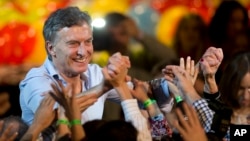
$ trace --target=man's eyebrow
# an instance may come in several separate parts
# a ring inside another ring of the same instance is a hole
[[[75,40],[69,40],[64,43],[66,43],[79,42],[81,41]]]

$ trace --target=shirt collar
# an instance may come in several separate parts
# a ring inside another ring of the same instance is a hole
[[[60,75],[52,62],[52,61],[49,60],[48,57],[47,57],[44,63],[44,65],[47,70],[47,71],[49,74],[51,76],[55,79],[64,80]],[[81,80],[86,81],[87,81],[89,76],[88,74],[88,70],[86,71],[81,74],[80,75]]]

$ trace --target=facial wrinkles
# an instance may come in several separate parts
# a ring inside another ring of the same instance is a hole
[[[92,39],[92,33],[91,28],[86,24],[81,25],[83,26],[79,26],[65,27],[63,28],[59,31],[58,36],[59,43],[57,44],[58,52],[57,51],[59,57],[57,58],[59,64],[63,65],[65,70],[64,71],[75,73],[75,72],[79,72],[85,71],[86,67],[89,62],[92,55],[93,50],[92,43],[90,44],[85,44],[86,40]]]

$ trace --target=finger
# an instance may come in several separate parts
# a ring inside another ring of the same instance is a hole
[[[185,119],[186,114],[185,116],[181,111],[180,108],[176,108],[175,110],[177,117],[179,121],[179,123],[183,128],[185,131],[188,131],[188,129],[190,125],[188,124],[188,120]]]
[[[62,105],[62,103],[59,97],[58,98],[56,94],[53,93],[55,92],[50,91],[48,92],[51,97],[61,105]]]
[[[169,91],[174,94],[179,94],[180,93],[179,90],[176,85],[171,82],[168,81],[167,84],[168,82]]]
[[[14,141],[16,138],[18,134],[18,132],[14,132],[9,138],[8,136],[8,141]]]
[[[130,61],[128,56],[123,56],[123,58],[127,68],[130,68],[131,66]]]
[[[44,103],[47,105],[52,106],[50,105],[54,105],[55,101],[48,93],[44,98],[41,103],[43,104]]]
[[[168,81],[173,83],[174,79],[174,77],[169,75],[165,75],[164,78]]]
[[[120,69],[118,65],[109,64],[107,68],[108,68],[108,71],[109,75],[115,75],[120,73]]]
[[[188,107],[191,114],[192,115],[190,115],[193,120],[194,125],[196,125],[200,124],[200,121],[197,114],[195,110],[191,105],[187,105],[187,107]]]
[[[184,69],[185,69],[185,65],[184,58],[181,57],[180,60],[180,67]]]
[[[174,120],[173,122],[173,126],[178,130],[181,136],[186,137],[187,135],[186,131],[184,130],[182,126],[181,127],[178,120]]]
[[[174,70],[173,68],[173,73],[178,80],[183,78],[183,76],[186,72],[183,68],[176,66]]]
[[[62,96],[61,93],[61,92],[57,86],[55,85],[57,84],[51,83],[51,86],[54,92],[54,94],[59,95],[57,96]]]
[[[13,125],[11,122],[3,132],[1,137],[3,140],[7,140],[8,139],[8,135],[9,135],[13,126]]]
[[[97,98],[93,98],[89,99],[81,103],[80,104],[80,109],[86,110],[89,106],[93,105],[97,100]]]
[[[182,105],[185,113],[185,116],[189,117],[188,118],[188,122],[186,121],[189,125],[190,126],[194,125],[194,123],[192,115],[188,106],[187,103],[183,102],[182,104],[184,105]]]
[[[108,68],[107,67],[103,67],[102,70],[102,74],[103,72],[104,77],[106,80],[110,80],[111,79],[108,72]]]
[[[221,48],[217,48],[219,49],[214,50],[214,52],[213,52],[217,59],[217,60],[221,62],[223,58],[223,53]]]
[[[191,57],[189,55],[186,60],[186,69],[185,70],[191,75],[192,75],[190,70],[191,64]]]
[[[190,71],[191,76],[194,76],[195,72],[195,66],[196,68],[194,60],[191,60],[191,64]]]

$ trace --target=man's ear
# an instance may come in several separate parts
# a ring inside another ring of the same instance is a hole
[[[46,47],[48,51],[48,52],[51,56],[55,56],[55,49],[50,41],[46,41]]]

